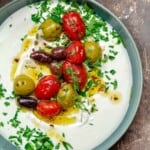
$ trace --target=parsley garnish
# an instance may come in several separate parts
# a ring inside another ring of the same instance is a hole
[[[8,91],[2,86],[4,85],[0,84],[0,99],[5,97],[5,93]]]
[[[65,149],[68,150],[73,149],[72,145],[69,143],[65,141],[62,142],[62,143]]]
[[[5,100],[4,104],[6,107],[10,106],[10,102],[6,101]]]
[[[65,10],[63,6],[61,4],[57,4],[57,6],[56,7],[52,9],[51,13],[48,17],[50,18],[54,21],[58,23],[62,23],[62,14],[64,14]]]
[[[112,82],[110,83],[112,84],[114,89],[116,89],[118,86],[118,84],[117,80],[115,80]]]
[[[2,122],[0,122],[0,127],[4,127],[4,123]]]
[[[27,126],[26,128],[19,128],[19,129],[16,133],[16,135],[10,136],[9,135],[9,140],[17,146],[19,147],[19,146],[23,144],[23,141],[26,141],[24,149],[27,150],[52,150],[54,149],[59,150],[61,145],[67,150],[69,150],[73,149],[73,148],[70,143],[69,143],[64,140],[62,142],[56,143],[56,146],[53,142],[49,137],[38,129],[34,128],[32,129]]]
[[[10,123],[12,127],[17,128],[21,122],[18,120],[18,114],[20,110],[20,108],[17,108],[16,112],[13,118],[9,120],[9,124]]]

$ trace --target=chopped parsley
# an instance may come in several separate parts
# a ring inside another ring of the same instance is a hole
[[[112,82],[110,83],[112,84],[114,89],[116,89],[118,86],[118,84],[117,80],[115,80]]]
[[[18,114],[20,110],[20,108],[17,108],[16,112],[13,118],[9,120],[9,124],[10,123],[12,127],[17,128],[20,124],[21,123],[18,119]]]
[[[63,5],[62,7],[62,5],[58,3],[56,7],[52,9],[52,10],[48,17],[50,18],[57,23],[62,23],[62,16],[65,12],[65,9]]]
[[[113,29],[111,33],[112,37],[116,39],[117,39],[117,43],[115,44],[121,44],[123,40],[122,39],[119,34],[114,30],[116,29]]]
[[[2,122],[0,122],[0,127],[4,127],[4,123]]]
[[[1,113],[5,116],[7,116],[9,114],[5,112]]]
[[[25,35],[21,38],[21,42],[22,41],[26,40],[24,39],[27,38],[27,34]]]
[[[6,107],[10,106],[10,102],[6,101],[5,100],[4,104]]]
[[[4,87],[2,83],[0,85],[0,99],[4,98],[5,96],[5,94],[7,91]]]
[[[9,24],[10,29],[12,26],[12,24]]]
[[[110,73],[113,75],[117,73],[116,72],[113,68],[111,71],[110,69]]]
[[[78,78],[76,74],[71,68],[67,68],[66,71],[67,74],[70,75],[71,75],[71,81],[72,79],[73,86],[76,91],[80,91],[79,90]]]
[[[69,143],[65,141],[62,141],[62,143],[65,149],[68,150],[73,149],[72,145]]]
[[[38,129],[34,128],[32,129],[27,126],[25,127],[27,128],[19,128],[19,129],[16,133],[16,135],[9,136],[9,140],[13,143],[18,147],[24,143],[22,142],[25,141],[27,142],[23,144],[26,145],[24,147],[25,150],[54,150],[52,149],[60,150],[62,145],[66,150],[70,150],[73,149],[72,145],[66,141],[65,140],[61,141],[58,143],[54,144],[54,142],[49,138],[51,137],[49,137]]]
[[[10,95],[11,96],[7,96],[6,98],[7,100],[12,99],[18,98],[16,97],[18,96],[13,90]]]

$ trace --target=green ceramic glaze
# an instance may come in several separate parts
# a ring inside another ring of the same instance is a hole
[[[93,0],[86,0],[89,6],[93,8],[97,13],[99,15],[112,25],[117,31],[119,33],[123,40],[129,56],[132,68],[133,81],[133,85],[131,95],[130,102],[127,113],[126,114],[123,120],[119,126],[109,138],[108,138],[101,144],[96,147],[95,150],[104,150],[108,149],[119,140],[121,136],[125,133],[128,128],[133,120],[140,102],[141,95],[142,89],[142,68],[140,59],[138,51],[134,41],[130,34],[126,28],[120,20],[112,13],[109,10],[99,3]],[[30,3],[37,1],[38,0],[16,0],[0,8],[0,24],[2,24],[5,19],[11,14],[20,8]],[[0,150],[15,150],[17,149],[13,146],[1,136],[0,137]]]

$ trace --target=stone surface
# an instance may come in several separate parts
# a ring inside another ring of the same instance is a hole
[[[144,80],[143,88],[143,92],[140,105],[138,111],[134,120],[126,133],[110,150],[149,150],[150,148],[150,98],[150,87],[149,89],[150,81],[150,49],[149,51],[150,43],[150,28],[149,30],[150,24],[150,0],[96,0],[112,11],[115,15],[119,17],[126,26],[132,35],[137,45],[140,55],[142,61],[143,71],[143,82]],[[6,3],[10,1],[11,0],[0,0],[0,7],[4,5]]]

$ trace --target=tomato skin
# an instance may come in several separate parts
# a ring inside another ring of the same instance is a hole
[[[38,99],[49,99],[56,94],[59,90],[61,84],[60,83],[55,75],[47,75],[40,79],[35,89],[35,94]]]
[[[45,100],[41,100],[38,104],[36,108],[37,112],[41,115],[45,117],[52,117],[58,114],[58,112],[59,114],[61,110],[61,106],[58,102],[54,101]]]
[[[67,48],[66,50],[67,60],[68,61],[72,63],[77,64],[82,63],[85,59],[86,55],[85,57],[85,51],[84,47],[80,41],[73,41]]]
[[[64,31],[71,40],[80,40],[84,37],[85,33],[85,25],[79,13],[77,12],[71,11],[73,12],[68,12],[64,14],[62,19],[63,21],[63,29]]]
[[[62,70],[64,78],[67,83],[72,83],[70,84],[78,83],[79,88],[82,89],[85,87],[87,80],[87,76],[86,67],[85,69],[84,65],[80,64],[73,64],[67,61],[65,61],[62,66]],[[74,81],[74,79],[75,78],[78,80]]]

